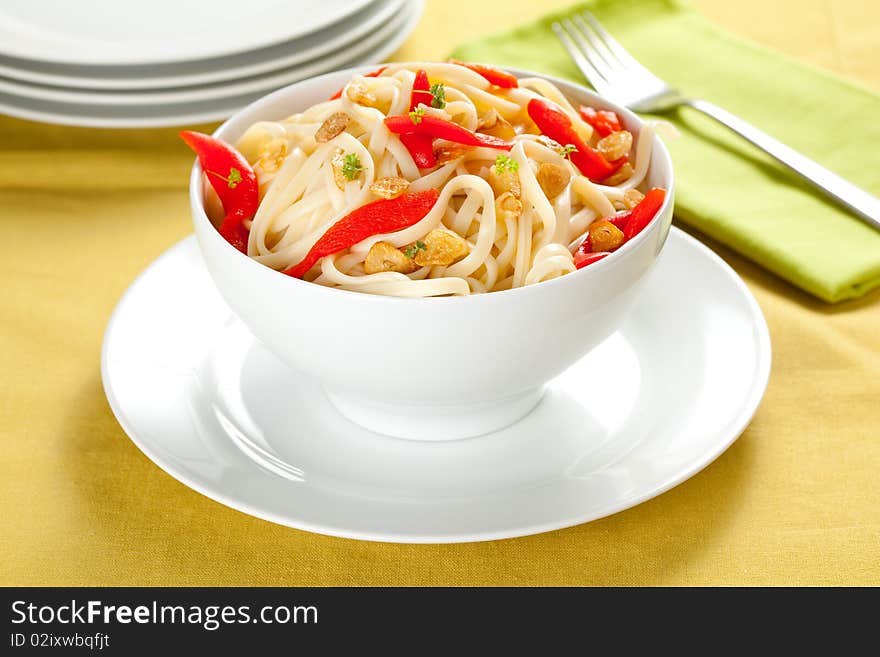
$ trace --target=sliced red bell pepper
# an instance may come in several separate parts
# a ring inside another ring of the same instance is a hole
[[[384,66],[377,69],[378,70],[363,75],[363,77],[377,77],[381,75],[388,67]],[[328,99],[333,100],[340,98],[344,88],[345,87],[341,88]]]
[[[450,63],[465,67],[479,74],[483,77],[491,84],[503,88],[518,88],[518,81],[516,77],[509,73],[500,69],[486,65],[470,63],[452,59]]]
[[[510,151],[513,146],[512,143],[487,134],[473,132],[453,122],[437,117],[429,115],[418,116],[404,115],[388,117],[383,121],[390,131],[397,134],[411,134],[425,135],[431,138],[445,139],[452,142],[470,146],[480,147],[480,146]]]
[[[580,246],[574,256],[574,263],[576,268],[580,269],[586,266],[604,258],[611,254],[608,252],[590,252],[584,248],[586,243]]]
[[[235,148],[223,141],[202,133],[191,131],[181,131],[180,136],[184,141],[197,155],[201,166],[221,202],[225,213],[225,217],[219,229],[221,235],[242,252],[246,252],[248,231],[243,222],[255,216],[259,203],[259,188],[256,175],[249,163]]]
[[[583,120],[593,127],[600,137],[604,137],[614,132],[623,130],[622,124],[619,117],[615,112],[608,110],[600,110],[587,106],[581,105],[579,109],[579,113]]]
[[[638,204],[630,210],[616,214],[616,215],[607,219],[624,232],[625,241],[627,241],[642,231],[658,212],[665,198],[665,190],[661,188],[652,188]]]
[[[430,91],[430,83],[427,73],[423,68],[417,71],[412,90],[409,111],[415,110],[419,104],[424,104],[429,107],[432,105],[433,96]]]
[[[412,133],[400,134],[400,139],[411,155],[416,165],[420,168],[432,168],[437,163],[433,151],[433,141],[430,136]],[[409,110],[414,112],[420,103],[430,106],[433,97],[430,91],[430,84],[427,72],[421,68],[417,73],[414,80]]]
[[[359,207],[332,225],[313,246],[300,263],[281,272],[296,278],[301,278],[322,258],[342,251],[374,235],[401,230],[415,224],[427,215],[438,199],[440,193],[434,188],[419,192],[407,193],[392,199],[381,199]]]
[[[565,112],[554,103],[544,99],[533,99],[528,102],[527,110],[530,117],[543,134],[563,145],[571,144],[577,149],[569,154],[571,160],[584,176],[593,181],[600,181],[610,176],[621,167],[628,158],[624,157],[609,163],[600,153],[589,146],[580,136],[574,128],[571,120]]]
[[[643,230],[657,214],[665,198],[665,190],[661,188],[652,188],[638,204],[630,210],[618,213],[606,219],[619,228],[624,234],[624,243],[629,240]],[[581,244],[574,255],[574,265],[579,269],[607,256],[611,252],[593,252],[589,236]]]
[[[421,169],[434,167],[436,164],[436,158],[433,151],[433,139],[427,135],[412,133],[399,134],[400,140],[407,149],[412,157],[417,167]]]
[[[249,236],[249,231],[244,222],[248,219],[252,218],[253,214],[247,214],[239,210],[234,210],[226,215],[218,230],[222,237],[227,240],[230,244],[243,253],[247,254],[247,247]]]
[[[624,231],[631,217],[631,211],[629,210],[616,212],[616,214],[610,217],[604,217],[622,231]]]

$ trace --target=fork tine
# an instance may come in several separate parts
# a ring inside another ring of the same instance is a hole
[[[591,12],[584,10],[578,18],[583,17],[590,25],[601,40],[608,51],[614,55],[621,63],[627,67],[634,68],[645,74],[655,77],[651,72],[634,58],[599,22]]]
[[[610,50],[602,39],[578,14],[572,17],[573,23],[599,57],[606,63],[607,69],[606,77],[610,79],[610,75],[614,73],[619,73],[625,66],[614,53]]]
[[[563,45],[578,67],[593,87],[598,90],[599,86],[603,86],[607,83],[581,51],[579,47],[574,43],[566,30],[558,22],[554,22],[551,26],[553,30]]]
[[[552,28],[587,79],[595,89],[601,93],[608,88],[608,82],[602,69],[607,70],[607,63],[597,64],[595,56],[568,19],[563,19],[562,23],[553,23]]]
[[[605,79],[610,81],[609,75],[612,71],[608,63],[602,56],[595,47],[592,46],[580,29],[577,28],[572,21],[567,18],[562,20],[562,24],[574,41],[579,47],[584,56],[587,58]]]

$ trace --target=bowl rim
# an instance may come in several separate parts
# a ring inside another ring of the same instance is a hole
[[[593,275],[625,260],[657,225],[658,220],[674,203],[675,173],[670,153],[659,135],[655,133],[652,154],[657,152],[663,160],[669,173],[669,182],[663,202],[655,215],[642,231],[608,256],[573,272],[531,285],[488,293],[434,297],[406,297],[367,293],[314,284],[297,278],[281,275],[289,281],[288,285],[305,285],[314,291],[318,288],[329,294],[354,295],[364,303],[452,304],[501,302],[505,299],[519,298],[550,286],[572,285],[585,276]],[[327,79],[371,71],[383,64],[367,64],[332,71],[295,82],[257,99],[235,113],[214,130],[211,136],[226,140],[225,133],[244,116],[291,94],[298,87],[319,83]],[[222,237],[205,212],[203,197],[204,177],[197,157],[192,167],[189,182],[190,205],[194,220],[208,224],[211,230],[207,232],[232,253],[242,256],[242,266],[253,266],[274,274],[281,273],[242,253]],[[543,78],[560,87],[573,87],[590,98],[595,106],[613,110],[623,117],[627,125],[636,125],[641,129],[646,122],[630,110],[603,97],[579,83],[538,72],[510,67],[503,68],[518,78],[533,77]],[[408,66],[434,62],[407,62],[384,64]]]

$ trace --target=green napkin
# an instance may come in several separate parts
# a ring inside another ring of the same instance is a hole
[[[452,54],[455,58],[533,70],[586,83],[550,29],[552,21],[588,7],[639,61],[686,94],[709,100],[736,114],[876,195],[880,194],[880,96],[830,74],[810,68],[724,32],[677,0],[594,0],[523,26],[462,45]],[[743,139],[694,110],[685,108],[663,116],[677,126],[683,135],[677,140],[668,140],[676,171],[675,216],[823,300],[833,302],[858,297],[880,284],[880,233],[855,219]]]

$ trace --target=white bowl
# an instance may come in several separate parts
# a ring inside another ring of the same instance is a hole
[[[222,238],[204,211],[205,185],[197,162],[191,175],[190,192],[195,233],[209,271],[222,296],[242,322],[283,362],[319,381],[338,410],[351,420],[381,434],[421,440],[445,440],[476,436],[507,426],[527,414],[540,400],[544,385],[614,332],[634,304],[643,281],[665,243],[673,215],[673,172],[668,150],[656,137],[647,181],[668,191],[659,213],[643,231],[610,256],[583,269],[549,281],[507,291],[450,298],[398,298],[333,289],[285,276],[243,255]],[[371,68],[359,67],[298,82],[262,98],[233,116],[214,133],[232,144],[255,121],[280,119],[326,99],[354,74]],[[636,115],[566,81],[543,76],[553,82],[573,101],[616,110],[629,130],[638,133],[642,122]],[[539,75],[514,70],[517,76]]]

